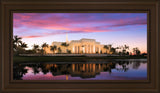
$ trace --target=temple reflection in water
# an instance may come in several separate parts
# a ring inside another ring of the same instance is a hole
[[[74,77],[78,76],[82,78],[89,78],[94,77],[101,72],[106,71],[111,72],[111,69],[114,68],[115,68],[115,64],[111,63],[103,64],[88,63],[86,64],[46,64],[45,66],[47,70],[52,72],[52,75],[56,76],[57,75],[64,75],[69,74]]]
[[[37,73],[38,75],[41,71],[44,75],[51,72],[52,76],[57,76],[66,75],[66,80],[68,80],[68,76],[75,77],[79,77],[83,79],[88,78],[94,78],[102,72],[107,72],[111,74],[113,69],[122,72],[127,72],[132,65],[132,69],[138,69],[141,63],[142,62],[108,62],[106,63],[72,63],[68,64],[64,63],[58,63],[54,64],[50,63],[40,63],[36,64],[32,63],[32,64],[27,63],[21,64],[14,64],[14,73],[13,78],[16,80],[20,80],[25,74],[30,72],[36,75]]]

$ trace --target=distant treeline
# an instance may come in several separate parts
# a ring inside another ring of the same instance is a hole
[[[28,45],[24,42],[23,42],[21,37],[18,37],[17,35],[13,37],[13,51],[14,55],[25,54],[39,54],[44,55],[46,54],[45,49],[45,48],[50,47],[50,49],[54,54],[56,49],[57,50],[59,51],[57,53],[61,54],[62,52],[61,53],[61,48],[59,47],[58,49],[56,45],[50,46],[46,43],[44,43],[41,45],[35,45],[37,44],[32,45],[32,49],[27,50],[26,48],[28,48]],[[104,48],[109,49],[110,47],[110,51],[112,54],[121,55],[119,56],[131,55],[138,56],[142,55],[144,56],[148,54],[145,53],[141,53],[141,52],[138,47],[136,47],[132,49],[133,51],[134,52],[129,52],[129,46],[125,45],[118,47],[112,47],[112,45],[104,45]],[[62,43],[62,46],[68,47],[69,45],[70,44],[64,43]],[[71,51],[69,50],[67,50],[67,53],[71,53]]]

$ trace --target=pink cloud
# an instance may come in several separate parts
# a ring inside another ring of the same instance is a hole
[[[116,24],[111,26],[112,27],[117,27],[131,25],[143,25],[147,24],[147,20],[145,19],[135,18],[137,19],[127,20],[120,20],[119,23]]]
[[[66,14],[68,15],[67,17],[65,16],[53,14],[48,14],[48,15],[44,13],[40,14],[36,13],[15,13],[14,16],[14,28],[18,28],[23,27],[31,29],[42,29],[44,30],[43,35],[38,35],[24,36],[24,38],[31,38],[42,37],[46,35],[52,35],[68,33],[80,33],[98,32],[102,32],[115,31],[112,29],[111,31],[111,28],[113,28],[131,25],[143,25],[147,24],[147,20],[146,19],[141,17],[123,18],[124,19],[118,18],[120,19],[109,18],[109,16],[107,16],[107,19],[97,19],[93,17],[95,16],[85,16],[81,14],[76,16],[75,16],[72,14]],[[93,26],[93,24],[103,24],[105,25],[97,26]],[[31,31],[29,30],[24,30],[24,32]],[[46,33],[49,31],[51,31],[50,33]],[[47,32],[44,31],[47,30]],[[64,30],[66,31],[61,31]]]
[[[23,36],[23,38],[33,38],[42,37],[44,37],[39,35],[35,35],[33,36]]]

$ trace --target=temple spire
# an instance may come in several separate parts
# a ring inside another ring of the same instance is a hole
[[[68,80],[68,75],[66,75],[66,80]]]
[[[66,34],[66,43],[68,43],[68,34]]]

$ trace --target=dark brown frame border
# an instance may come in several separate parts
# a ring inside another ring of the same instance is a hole
[[[5,93],[17,93],[15,92],[21,93],[25,93],[29,92],[33,93],[46,92],[61,92],[61,93],[65,92],[69,93],[74,92],[88,92],[86,93],[100,92],[107,93],[105,92],[116,93],[120,92],[125,93],[137,93],[141,92],[150,93],[159,93],[160,89],[159,84],[160,84],[159,77],[159,73],[160,69],[159,65],[159,56],[160,50],[159,48],[160,32],[158,32],[160,28],[160,0],[91,0],[75,0],[77,1],[71,0],[66,1],[64,0],[38,0],[40,1],[35,0],[34,2],[31,0],[1,0],[0,4],[1,6],[0,14],[1,12],[0,19],[0,27],[1,30],[0,35],[0,43],[1,41],[0,49],[1,47],[0,57],[1,61],[0,62],[1,69],[0,70],[0,92]],[[12,38],[12,13],[17,12],[78,12],[76,11],[81,12],[144,12],[148,13],[149,18],[148,23],[149,21],[148,28],[148,48],[149,56],[148,76],[149,76],[148,80],[142,81],[103,81],[105,80],[99,81],[15,81],[10,78],[11,73],[12,62],[11,43],[10,39]]]

